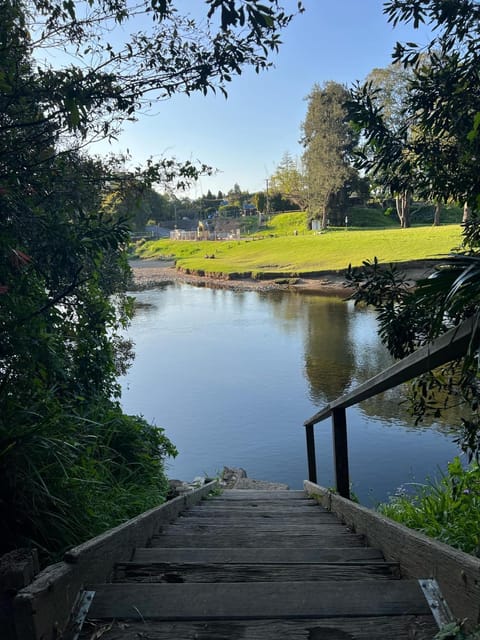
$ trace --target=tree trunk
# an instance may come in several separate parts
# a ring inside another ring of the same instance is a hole
[[[408,190],[396,195],[395,199],[397,214],[399,218],[400,222],[401,228],[408,228],[411,226],[410,219],[410,213],[411,195]]]
[[[323,230],[327,229],[328,225],[328,216],[327,209],[328,208],[324,207],[321,220],[321,226],[322,230]]]
[[[437,200],[435,204],[433,226],[439,226],[440,224],[440,219],[442,208],[443,208],[441,200]]]
[[[467,201],[464,203],[463,214],[462,223],[465,223],[469,221],[471,216],[471,209]]]
[[[334,226],[338,226],[337,222],[335,215],[335,192],[329,191],[325,199],[325,203],[323,208],[322,221],[322,229],[326,229],[330,223],[334,225]]]

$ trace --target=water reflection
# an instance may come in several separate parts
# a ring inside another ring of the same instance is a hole
[[[305,371],[310,387],[310,397],[314,403],[322,404],[332,400],[341,395],[350,387],[354,374],[355,363],[354,350],[351,343],[351,316],[347,304],[335,298],[325,298],[323,301],[310,297],[306,299],[307,319],[307,329],[305,337]]]
[[[225,465],[243,466],[251,476],[284,482],[299,489],[306,474],[306,463],[303,422],[325,403],[369,378],[391,362],[388,354],[377,338],[375,316],[367,310],[360,310],[338,299],[279,292],[236,292],[193,287],[186,285],[173,285],[161,289],[136,293],[140,305],[129,332],[136,345],[137,361],[123,381],[123,405],[128,412],[141,414],[165,428],[181,454],[171,465],[170,476],[190,479],[202,473],[213,474]],[[366,502],[372,494],[379,500],[413,477],[421,480],[456,453],[445,422],[426,428],[416,428],[402,399],[402,390],[396,389],[348,410],[351,474],[357,494]],[[319,458],[319,482],[330,487],[333,482],[330,427],[326,421],[318,426],[316,433]]]

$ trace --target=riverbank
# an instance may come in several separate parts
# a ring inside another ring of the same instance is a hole
[[[344,277],[345,271],[320,271],[307,277],[293,277],[271,274],[269,278],[260,279],[248,278],[234,278],[221,274],[217,276],[188,273],[176,268],[173,260],[144,259],[136,259],[129,262],[133,273],[133,282],[136,289],[146,289],[161,286],[175,282],[184,282],[195,286],[244,291],[250,290],[263,291],[282,290],[297,291],[307,293],[348,297],[352,290],[344,285]],[[427,260],[402,263],[402,267],[411,281],[424,277],[433,271],[437,261]]]

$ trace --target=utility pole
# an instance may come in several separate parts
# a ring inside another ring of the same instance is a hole
[[[266,182],[266,214],[268,217],[269,213],[269,180],[267,177]]]

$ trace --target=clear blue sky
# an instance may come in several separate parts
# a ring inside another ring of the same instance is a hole
[[[218,168],[219,174],[202,178],[188,195],[196,198],[210,190],[215,194],[219,190],[226,192],[237,182],[243,190],[257,191],[265,188],[265,180],[272,174],[286,151],[297,157],[303,152],[298,142],[307,104],[305,99],[314,84],[332,80],[350,85],[356,80],[363,80],[373,68],[387,66],[390,62],[394,44],[397,40],[424,42],[428,33],[404,27],[393,29],[383,14],[383,0],[304,0],[305,13],[297,17],[283,34],[283,46],[274,59],[275,68],[258,75],[250,70],[233,79],[228,88],[229,98],[217,95],[187,97],[180,95],[158,104],[151,115],[142,115],[138,122],[128,125],[116,144],[109,151],[130,151],[133,165],[141,164],[150,156],[174,156],[179,160],[198,160]],[[287,8],[296,7],[296,0],[284,0]]]

